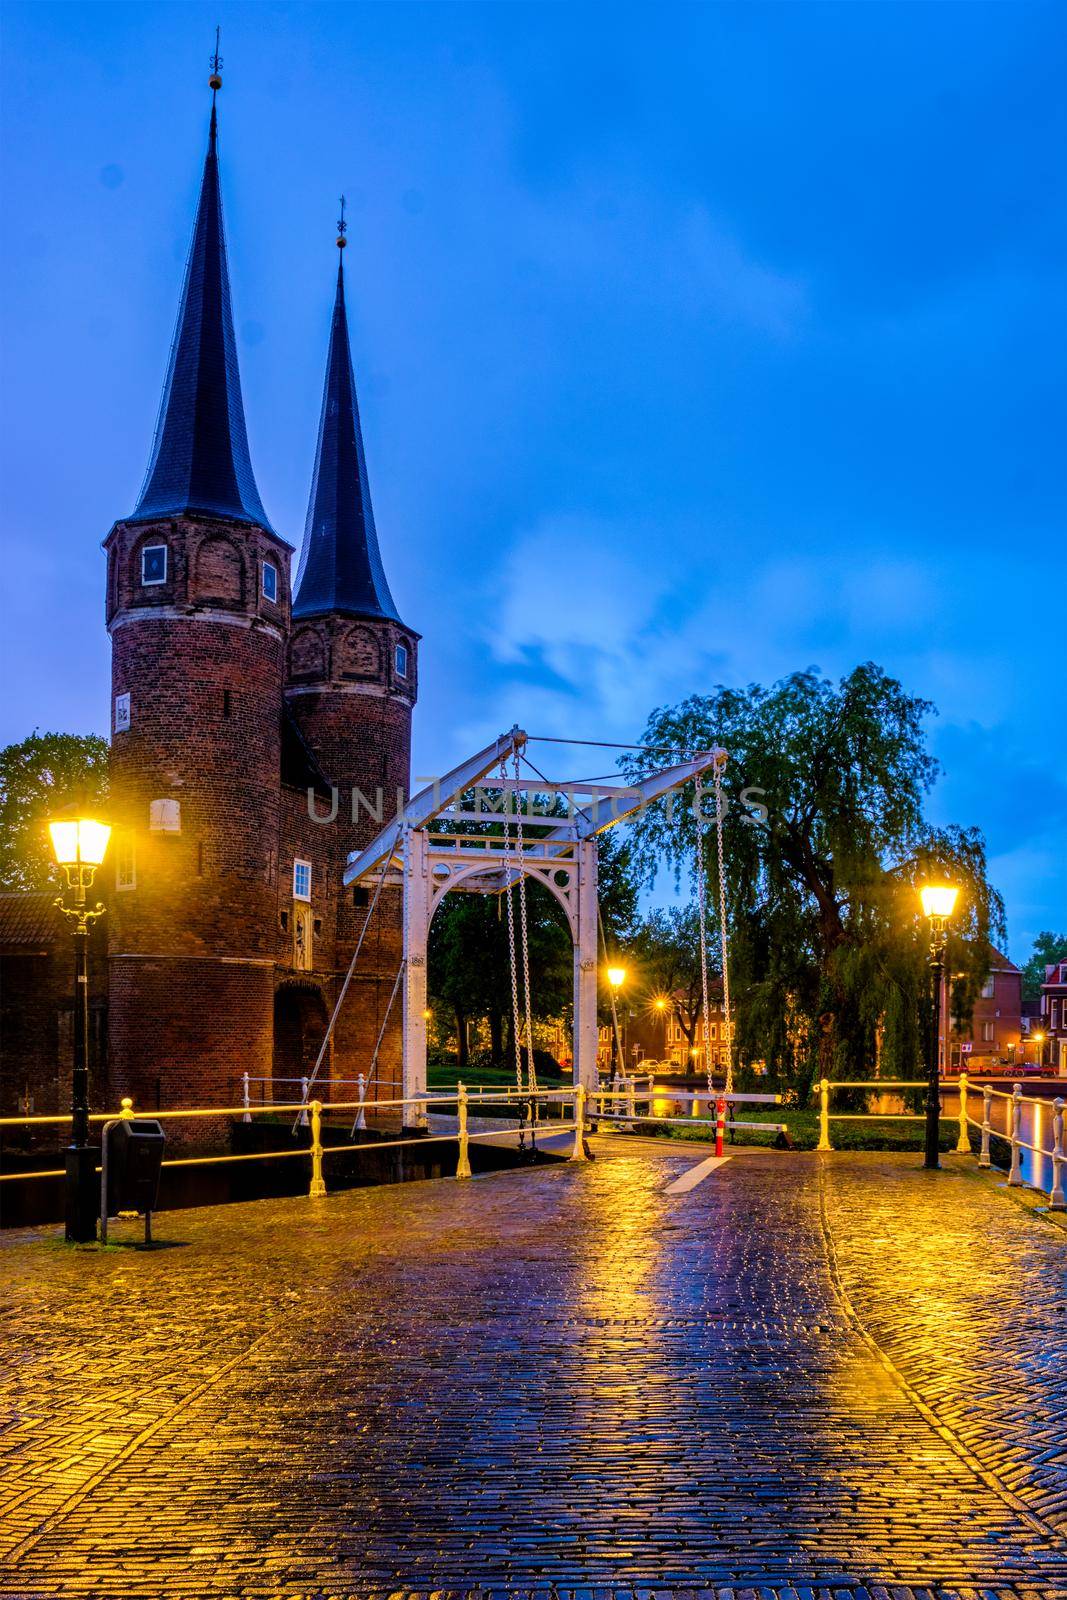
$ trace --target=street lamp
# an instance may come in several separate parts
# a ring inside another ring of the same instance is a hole
[[[89,1017],[88,980],[88,939],[91,923],[105,913],[102,903],[87,909],[86,895],[105,856],[111,830],[108,824],[75,814],[52,819],[48,824],[56,863],[64,872],[74,905],[67,907],[61,894],[55,901],[57,908],[71,920],[76,952],[73,1022],[72,1121],[71,1146],[66,1150],[65,1236],[67,1241],[80,1243],[95,1240],[100,1197],[95,1176],[95,1150],[89,1148],[88,1059]]]
[[[618,966],[609,966],[606,970],[606,975],[609,983],[613,990],[618,991],[625,982],[627,974],[625,968]]]
[[[933,1015],[928,1060],[924,1166],[936,1170],[939,1166],[939,1096],[940,1082],[939,1067],[941,1012],[941,992],[944,969],[944,955],[947,938],[947,923],[954,910],[959,891],[956,887],[930,884],[921,887],[920,896],[923,912],[930,924],[929,960],[933,982]]]
[[[617,996],[627,977],[626,969],[618,965],[608,965],[605,971],[610,993],[614,1042],[614,1053],[617,1054],[618,1064],[617,1070],[620,1077],[626,1077],[626,1068],[622,1039],[619,1027],[617,1008]]]

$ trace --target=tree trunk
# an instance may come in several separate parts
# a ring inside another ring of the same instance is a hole
[[[488,1023],[490,1035],[490,1050],[494,1064],[501,1064],[504,1058],[503,1020],[502,1013],[498,1010],[490,1010],[488,1017]]]
[[[457,1033],[457,1050],[458,1068],[460,1072],[465,1072],[469,1064],[469,1057],[466,1015],[456,1006],[455,1010]]]

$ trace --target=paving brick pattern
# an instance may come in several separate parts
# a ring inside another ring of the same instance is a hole
[[[174,1249],[69,1252],[40,1232],[0,1240],[5,1422],[0,1437],[0,1595],[14,1597],[267,1597],[525,1595],[534,1600],[846,1600],[1067,1600],[1064,1276],[1067,1238],[962,1171],[925,1178],[911,1157],[753,1153],[738,1157],[686,1196],[662,1192],[701,1152],[612,1139],[595,1163],[498,1174],[464,1184],[440,1182],[160,1216],[156,1233]]]

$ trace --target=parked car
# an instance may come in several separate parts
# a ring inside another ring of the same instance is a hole
[[[1042,1063],[1034,1061],[1023,1061],[1016,1064],[1016,1070],[1023,1076],[1029,1077],[1034,1076],[1040,1076],[1044,1074],[1046,1069]]]

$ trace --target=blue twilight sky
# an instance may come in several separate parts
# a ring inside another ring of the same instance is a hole
[[[148,458],[207,135],[207,65],[216,19],[224,26],[220,148],[242,376],[256,478],[275,527],[299,544],[310,477],[333,288],[336,195],[350,197],[349,308],[375,507],[387,570],[403,616],[424,634],[415,772],[438,771],[515,720],[535,732],[630,740],[652,707],[721,682],[765,681],[813,663],[834,675],[872,657],[940,707],[931,740],[946,769],[932,811],[985,829],[1017,959],[1039,927],[1067,928],[1067,758],[1064,737],[1064,10],[1054,4],[375,4],[8,4],[5,8],[3,531],[5,742],[37,728],[107,731],[108,673],[100,538],[134,503]],[[607,772],[607,752],[554,751],[552,772]]]

